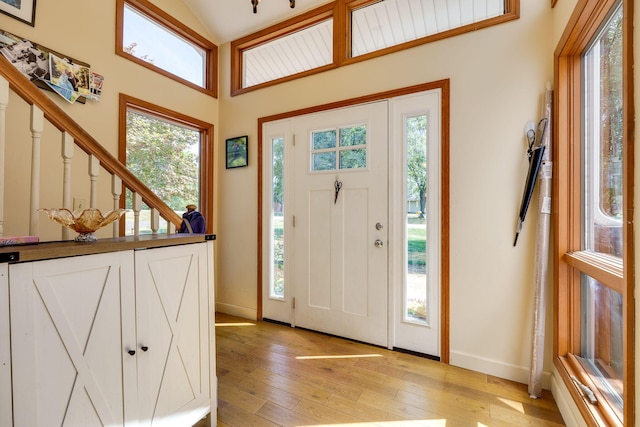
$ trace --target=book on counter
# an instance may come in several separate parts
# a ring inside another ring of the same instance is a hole
[[[39,243],[39,236],[0,236],[0,247],[5,246],[19,245]]]

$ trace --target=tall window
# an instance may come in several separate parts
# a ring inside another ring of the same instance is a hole
[[[633,143],[631,128],[631,73],[626,47],[630,40],[624,17],[629,12],[632,1],[614,0],[582,0],[576,7],[577,23],[588,19],[596,25],[578,25],[566,31],[558,58],[557,117],[556,149],[559,177],[556,181],[555,199],[559,220],[556,225],[557,289],[558,318],[556,326],[558,357],[556,364],[586,420],[594,425],[633,425],[633,300],[632,215],[629,208],[633,206],[633,163],[629,154]],[[579,393],[577,385],[586,386],[591,393]]]
[[[217,46],[212,43],[146,0],[117,0],[117,28],[116,53],[141,65],[208,94],[217,96]]]
[[[121,95],[121,134],[120,159],[135,176],[139,179],[165,203],[178,214],[185,213],[187,204],[195,204],[210,225],[213,219],[210,218],[212,201],[211,186],[212,166],[210,139],[212,125],[133,98]],[[140,233],[151,233],[149,207],[143,206],[140,216]],[[134,212],[127,212],[125,234],[132,234]],[[127,208],[132,209],[131,194],[126,195]],[[167,223],[161,223],[159,233],[166,232]]]

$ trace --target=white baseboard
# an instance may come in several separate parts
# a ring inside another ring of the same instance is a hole
[[[479,357],[471,354],[460,352],[450,351],[450,364],[456,366],[491,375],[525,384],[529,384],[529,367],[518,366],[510,364],[497,360]],[[542,388],[549,390],[551,387],[551,372],[544,371],[542,375]]]
[[[228,304],[216,302],[215,307],[217,312],[240,317],[251,320],[257,320],[257,310],[239,306]]]
[[[553,374],[551,380],[552,381],[551,388],[552,394],[565,423],[567,427],[588,427],[572,398],[569,391],[554,367]]]

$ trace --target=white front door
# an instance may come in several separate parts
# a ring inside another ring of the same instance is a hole
[[[445,196],[441,192],[443,155],[441,151],[441,90],[437,89],[393,98],[383,101],[268,122],[263,125],[262,144],[263,174],[262,203],[263,232],[262,236],[263,318],[390,347],[408,350],[440,357],[440,315],[442,202]],[[336,181],[341,185],[337,199],[335,193]]]
[[[387,100],[374,103],[305,116],[295,120],[294,225],[294,325],[384,346],[388,346],[388,262],[387,253],[388,233],[387,114]]]

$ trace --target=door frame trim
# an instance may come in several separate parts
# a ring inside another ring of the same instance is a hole
[[[440,361],[449,364],[450,340],[450,325],[449,321],[450,313],[450,250],[449,213],[449,177],[450,173],[449,152],[450,94],[450,79],[441,80],[377,93],[315,106],[258,118],[257,124],[258,146],[258,206],[257,272],[257,319],[262,319],[263,257],[262,249],[263,221],[262,213],[263,205],[263,151],[262,144],[264,123],[293,117],[382,100],[429,90],[440,89],[442,94],[441,129],[441,214],[441,240],[440,244],[441,256],[440,322]]]

